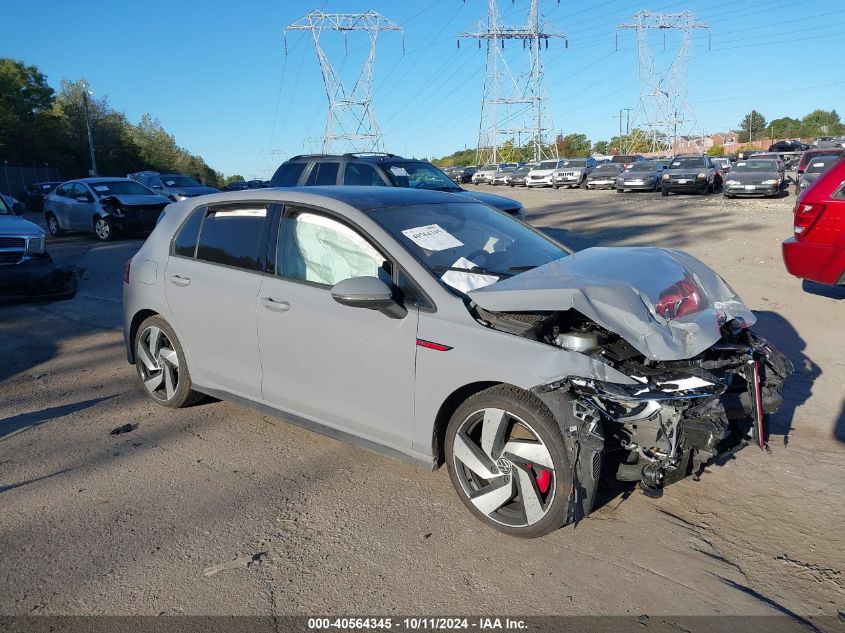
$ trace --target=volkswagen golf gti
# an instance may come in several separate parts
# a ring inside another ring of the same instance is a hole
[[[124,276],[124,333],[128,358],[148,396],[165,408],[198,404],[206,395],[236,401],[317,431],[434,468],[445,463],[458,497],[477,518],[502,532],[521,537],[537,537],[590,514],[601,475],[638,484],[645,494],[659,496],[664,486],[688,476],[697,477],[713,459],[751,443],[765,447],[767,414],[777,409],[790,364],[775,348],[750,330],[756,318],[719,274],[685,252],[655,248],[592,248],[576,253],[505,213],[457,194],[400,188],[347,186],[252,190],[217,194],[170,204],[146,243],[127,264]]]

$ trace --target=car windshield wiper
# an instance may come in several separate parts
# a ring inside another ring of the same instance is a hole
[[[524,265],[520,266],[507,267],[506,271],[511,272],[518,273],[527,271],[538,267],[538,265]]]
[[[508,278],[514,276],[506,272],[491,271],[475,265],[473,268],[465,268],[441,266],[437,266],[432,268],[435,272],[442,273],[451,271],[460,272],[468,274],[479,274],[495,276],[502,278]]]

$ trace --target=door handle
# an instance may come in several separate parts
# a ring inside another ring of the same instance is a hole
[[[277,300],[271,297],[262,297],[260,300],[263,306],[271,310],[279,312],[285,312],[289,310],[291,306],[289,302],[282,300]]]
[[[183,287],[187,286],[191,283],[191,279],[189,277],[185,277],[180,275],[172,275],[170,278],[171,283],[177,286]]]

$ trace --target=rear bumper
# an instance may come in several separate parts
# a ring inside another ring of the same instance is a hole
[[[616,181],[608,179],[594,180],[587,179],[586,184],[588,188],[614,188]]]
[[[60,267],[55,265],[49,255],[45,255],[27,260],[15,265],[0,266],[0,303],[11,303],[36,299],[57,299],[70,298],[75,294],[78,284],[78,278],[72,267]]]
[[[655,182],[653,181],[651,182],[646,182],[639,184],[618,183],[615,185],[617,189],[630,190],[634,190],[655,191]]]
[[[827,244],[820,244],[792,237],[782,242],[782,254],[785,266],[789,273],[797,277],[825,284],[835,284],[842,278],[845,255],[833,245]]]

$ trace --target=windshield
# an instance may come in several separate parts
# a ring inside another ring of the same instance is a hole
[[[614,164],[605,164],[597,167],[594,172],[619,172],[619,167]]]
[[[699,157],[687,157],[685,158],[680,158],[673,160],[670,164],[669,168],[672,169],[701,168],[705,166],[705,162],[703,158]]]
[[[11,211],[8,206],[3,195],[0,195],[0,215],[12,215]]]
[[[386,165],[384,170],[393,185],[399,187],[447,191],[461,191],[460,187],[456,186],[452,180],[441,171],[429,163],[421,162],[397,162]]]
[[[530,165],[532,166],[524,166],[514,171],[514,175],[525,175],[527,174],[537,166],[534,165]]]
[[[633,164],[627,171],[632,172],[648,172],[656,170],[656,164],[652,162],[639,161]]]
[[[138,195],[142,196],[151,195],[159,195],[137,182],[130,180],[124,181],[106,181],[89,183],[89,185],[94,191],[98,197],[103,197],[113,195]]]
[[[480,203],[458,202],[452,203],[395,207],[373,210],[370,216],[396,239],[435,276],[454,288],[463,291],[489,284],[561,258],[569,254],[564,248],[523,223]]]
[[[774,172],[778,171],[776,162],[772,160],[750,160],[748,161],[742,161],[738,162],[732,171],[735,172]]]
[[[824,171],[828,168],[840,158],[839,156],[818,156],[813,158],[807,166],[806,165],[805,173],[820,173]]]
[[[569,159],[563,161],[563,167],[575,168],[578,167],[586,167],[586,159]]]
[[[497,166],[499,165],[486,165],[482,167],[477,171],[483,172],[496,171],[497,171],[499,167]]]
[[[180,175],[162,175],[161,179],[165,187],[198,187],[202,186],[200,183],[189,177]]]
[[[556,169],[559,161],[542,161],[536,168],[540,170],[549,170]]]

